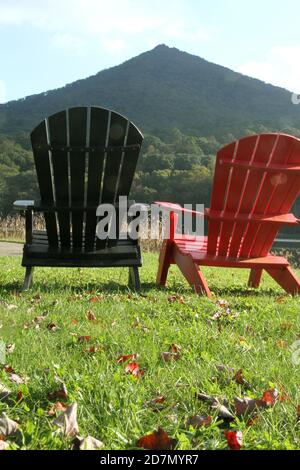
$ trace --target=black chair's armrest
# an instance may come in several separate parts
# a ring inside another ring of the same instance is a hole
[[[130,211],[143,212],[149,212],[149,211],[151,207],[149,204],[141,203],[135,203],[130,206]]]
[[[28,209],[29,209],[33,210],[35,201],[33,200],[16,200],[13,204],[13,208],[16,210],[24,211]]]

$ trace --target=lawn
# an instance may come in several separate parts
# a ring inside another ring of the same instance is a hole
[[[10,395],[0,399],[0,411],[19,424],[18,431],[5,439],[11,449],[71,449],[73,438],[65,436],[53,422],[62,411],[55,411],[53,405],[59,401],[63,407],[77,402],[79,434],[84,437],[91,436],[103,442],[105,449],[133,449],[141,437],[161,427],[176,443],[176,449],[229,449],[225,430],[241,431],[243,435],[243,449],[298,449],[300,444],[300,425],[297,421],[297,408],[300,403],[300,365],[296,365],[298,354],[292,359],[292,345],[300,336],[299,298],[289,297],[265,275],[260,290],[246,288],[248,272],[208,268],[204,270],[214,295],[212,300],[194,295],[174,266],[171,270],[167,289],[161,291],[155,287],[157,255],[145,253],[141,274],[143,289],[141,296],[127,290],[127,269],[36,269],[32,291],[20,293],[24,272],[19,258],[0,258],[0,337],[7,345],[6,366],[0,372],[0,384],[11,390]],[[258,399],[252,412],[242,404],[242,412],[233,404],[236,397]],[[218,399],[214,406],[196,397],[201,392]],[[137,353],[139,358],[126,361],[118,363],[118,357]],[[222,420],[224,410],[219,406],[224,403],[234,417]],[[140,370],[127,365],[133,362],[139,364]],[[205,416],[204,421],[194,416]]]

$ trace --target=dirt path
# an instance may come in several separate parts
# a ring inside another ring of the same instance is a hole
[[[23,250],[23,244],[19,243],[14,243],[0,242],[0,257],[3,256],[19,256],[22,254]]]

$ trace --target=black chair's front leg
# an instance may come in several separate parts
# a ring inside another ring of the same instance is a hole
[[[25,212],[25,222],[26,240],[26,244],[31,244],[33,239],[33,220],[32,209],[28,208],[27,208]],[[23,290],[27,290],[31,287],[33,280],[33,273],[34,267],[32,266],[27,266],[26,269],[25,277],[24,281]]]
[[[30,244],[32,243],[33,233],[33,223],[32,210],[28,208],[25,212],[25,222],[26,240],[26,244]]]

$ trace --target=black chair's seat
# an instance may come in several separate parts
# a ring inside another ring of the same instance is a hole
[[[36,266],[85,267],[120,267],[141,266],[141,260],[140,249],[136,242],[130,239],[124,240],[115,240],[114,245],[97,249],[86,250],[84,247],[84,240],[82,248],[64,247],[55,247],[49,246],[48,239],[46,231],[33,231],[33,236],[32,243],[24,246],[23,266]]]

